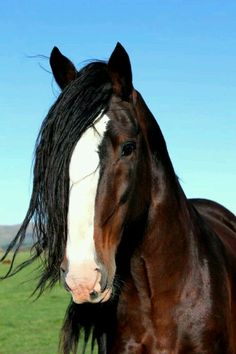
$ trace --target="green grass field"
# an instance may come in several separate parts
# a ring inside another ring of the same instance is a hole
[[[23,270],[13,277],[3,281],[0,280],[0,354],[58,354],[59,333],[70,296],[58,285],[51,291],[43,295],[36,301],[30,297],[36,283],[35,279],[36,275],[34,270],[36,265],[31,266]],[[0,274],[3,275],[10,265],[0,263]],[[18,258],[17,262],[19,262],[27,256],[27,253],[21,253]]]

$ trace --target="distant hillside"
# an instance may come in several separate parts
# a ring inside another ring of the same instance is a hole
[[[17,233],[20,227],[20,225],[0,225],[0,248],[5,249],[7,246]],[[30,246],[32,243],[32,225],[29,225],[29,227],[27,231],[26,237],[24,245],[26,246]]]

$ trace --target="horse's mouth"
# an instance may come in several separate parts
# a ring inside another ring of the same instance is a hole
[[[90,303],[94,304],[107,302],[112,296],[112,288],[106,288],[103,292],[99,293],[96,293],[92,292],[88,295],[84,296],[81,294],[75,291],[69,290],[70,294],[71,292],[73,302],[79,304],[86,303]]]
[[[112,288],[108,288],[101,294],[103,295],[100,301],[98,301],[102,303],[108,301],[112,296]]]

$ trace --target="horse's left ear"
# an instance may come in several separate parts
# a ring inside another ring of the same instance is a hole
[[[132,73],[130,61],[129,57],[122,45],[118,42],[113,52],[112,53],[108,62],[108,69],[112,80],[114,93],[116,94],[124,100],[128,100],[131,94],[133,89],[132,80]]]
[[[75,79],[77,75],[77,71],[75,67],[71,61],[61,53],[57,47],[54,47],[51,53],[50,58],[50,64],[55,79],[60,88],[63,89],[71,82]]]

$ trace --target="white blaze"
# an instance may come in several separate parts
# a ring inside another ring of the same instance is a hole
[[[96,194],[99,176],[99,164],[98,147],[102,140],[109,120],[108,116],[104,115],[98,118],[94,125],[88,129],[82,136],[76,145],[71,158],[69,170],[70,184],[69,206],[68,213],[68,236],[66,248],[66,254],[68,262],[68,276],[70,273],[79,274],[73,276],[80,277],[84,277],[80,272],[83,266],[91,264],[91,267],[95,266],[95,248],[93,236],[94,228],[94,223],[95,201]]]

